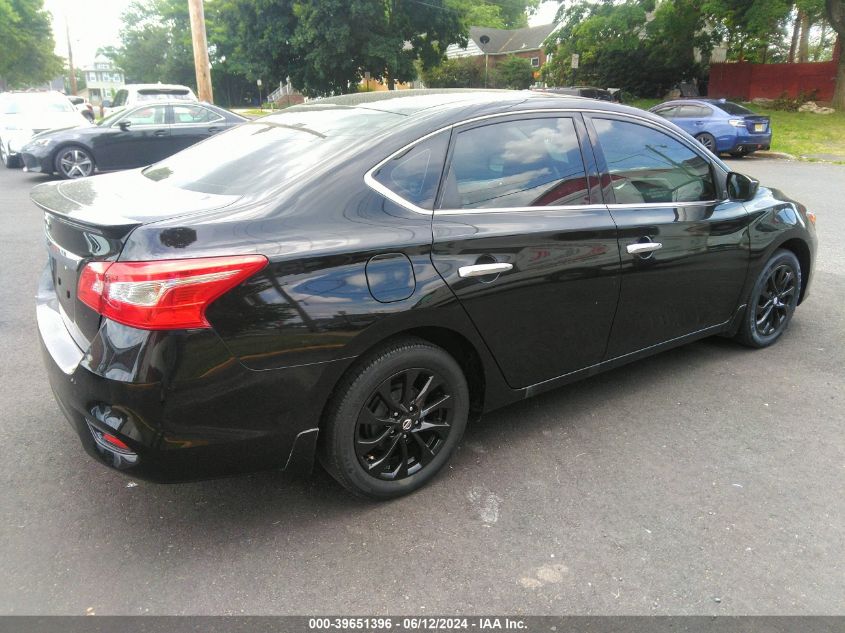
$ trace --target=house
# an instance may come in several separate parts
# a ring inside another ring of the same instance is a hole
[[[446,56],[450,59],[465,57],[476,57],[483,58],[486,67],[493,67],[500,61],[510,55],[521,57],[529,60],[533,68],[539,70],[546,60],[546,56],[543,45],[547,37],[558,27],[554,24],[548,24],[518,29],[498,29],[483,27],[470,27],[467,47],[463,48],[454,43],[446,48]]]
[[[100,104],[105,100],[112,100],[116,91],[125,85],[123,71],[115,66],[111,61],[100,54],[95,60],[93,66],[81,68],[86,84],[86,88],[79,91],[78,95],[87,99],[94,105]]]

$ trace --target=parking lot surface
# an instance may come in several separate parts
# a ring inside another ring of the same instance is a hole
[[[721,338],[701,341],[500,410],[471,425],[451,466],[430,486],[409,497],[381,505],[353,499],[319,469],[309,481],[272,473],[180,485],[159,485],[133,481],[90,460],[54,403],[39,354],[33,304],[36,280],[45,261],[41,213],[29,202],[28,191],[45,177],[0,168],[0,457],[0,613],[7,614],[633,614],[845,614],[845,185],[845,167],[748,158],[731,162],[732,167],[780,188],[817,212],[820,248],[811,297],[800,307],[785,338],[773,348],[753,352]]]

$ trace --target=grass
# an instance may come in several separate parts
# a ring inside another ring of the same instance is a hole
[[[743,105],[756,113],[770,117],[773,134],[773,139],[771,151],[785,153],[803,160],[815,161],[822,160],[845,164],[845,112],[838,112],[828,115],[820,115],[811,113],[787,112],[762,108],[754,104],[746,103]],[[663,101],[658,99],[634,99],[628,104],[642,109],[648,109]]]

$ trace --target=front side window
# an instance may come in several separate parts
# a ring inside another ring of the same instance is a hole
[[[715,198],[715,187],[709,162],[701,156],[679,141],[662,132],[634,123],[608,119],[593,119],[599,142],[606,161],[615,198],[617,204],[663,203],[709,201]]]
[[[151,125],[162,125],[166,123],[166,106],[162,105],[152,105],[136,109],[122,118],[120,122],[129,122],[132,126]]]
[[[114,98],[112,106],[117,107],[125,105],[127,98],[128,91],[124,90],[118,90]]]
[[[408,150],[394,157],[378,168],[372,175],[375,180],[404,199],[419,207],[429,210],[433,208],[449,138],[449,134],[441,133],[415,145]]]
[[[441,207],[458,209],[540,207],[554,205],[577,205],[590,203],[586,176],[575,126],[571,117],[539,118],[497,123],[469,129],[457,135],[444,188]]]

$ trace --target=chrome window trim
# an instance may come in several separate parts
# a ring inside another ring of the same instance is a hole
[[[481,115],[446,125],[415,140],[389,155],[365,173],[364,181],[367,186],[396,204],[415,213],[430,216],[534,211],[554,211],[641,208],[645,206],[672,207],[708,205],[722,202],[718,200],[710,201],[628,204],[612,204],[598,203],[579,205],[540,206],[532,207],[502,207],[459,209],[438,209],[430,210],[419,207],[375,180],[373,174],[391,160],[408,151],[418,144],[440,133],[450,132],[458,127],[485,120],[537,113],[546,114],[564,113],[569,114],[589,113],[594,114],[602,114],[637,120],[661,127],[675,139],[677,135],[674,130],[662,121],[626,112],[618,112],[598,109],[580,108],[539,108],[517,110]],[[712,166],[715,164],[705,156],[701,156]]]

